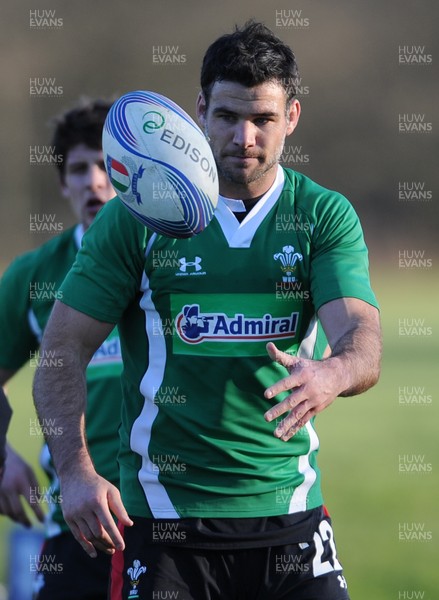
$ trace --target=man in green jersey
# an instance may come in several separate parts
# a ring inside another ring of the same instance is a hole
[[[220,196],[214,219],[202,234],[186,240],[175,240],[154,233],[137,222],[116,197],[99,214],[62,288],[63,298],[56,303],[42,346],[67,364],[61,379],[53,369],[39,369],[35,379],[34,397],[41,419],[52,413],[68,430],[68,449],[54,436],[47,436],[61,481],[64,515],[78,541],[92,557],[100,550],[113,554],[111,599],[172,597],[195,600],[245,598],[342,600],[348,598],[347,586],[336,553],[330,519],[324,507],[316,458],[319,446],[314,417],[338,397],[362,393],[379,379],[380,327],[376,300],[369,283],[367,253],[357,216],[346,198],[278,164],[286,136],[295,130],[301,109],[295,95],[299,79],[293,52],[262,24],[251,22],[229,35],[222,36],[209,47],[203,61],[197,115],[212,148],[218,168]],[[84,364],[115,323],[119,323],[124,369],[122,381],[124,397],[120,435],[121,500],[113,486],[97,475],[88,454],[82,421],[85,399],[81,383]],[[115,528],[112,513],[120,520]]]
[[[2,276],[0,283],[0,381],[2,386],[27,362],[46,366],[53,359],[43,351],[37,356],[39,345],[55,299],[61,298],[60,285],[73,263],[83,235],[106,202],[115,195],[105,170],[102,153],[102,128],[110,106],[109,102],[98,100],[83,103],[63,114],[57,121],[52,144],[57,157],[62,194],[68,199],[78,224],[50,240],[38,248],[15,259]],[[39,562],[32,565],[36,578],[39,600],[60,599],[97,599],[106,597],[110,565],[108,556],[102,554],[98,561],[91,560],[76,543],[62,516],[59,483],[46,446],[41,455],[42,463],[50,479],[50,487],[39,485],[31,467],[9,445],[3,481],[0,490],[0,513],[28,527],[32,524],[26,513],[22,499],[27,503],[40,521],[45,520],[47,539],[41,552]],[[90,361],[86,373],[88,403],[86,412],[88,443],[96,469],[116,486],[119,480],[117,462],[117,431],[120,420],[121,387],[120,383],[121,363],[120,344],[117,331],[113,327],[107,338],[96,351]],[[40,435],[49,429],[63,439],[64,432],[54,418],[50,415],[39,422],[32,417],[27,435]],[[49,510],[45,516],[41,506],[47,502]],[[57,371],[62,370],[62,363],[57,362]]]

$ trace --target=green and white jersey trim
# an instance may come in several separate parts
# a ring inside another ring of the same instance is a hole
[[[304,428],[308,433],[310,442],[309,449],[307,453],[299,457],[298,464],[298,471],[304,478],[303,482],[293,491],[290,502],[288,512],[289,514],[306,510],[308,509],[308,496],[311,489],[317,479],[317,473],[310,463],[310,457],[311,453],[316,452],[319,448],[319,438],[311,422],[308,422]]]
[[[141,288],[143,294],[139,306],[153,318],[145,318],[145,329],[149,344],[149,354],[148,367],[141,381],[140,391],[144,399],[143,409],[133,425],[131,433],[131,446],[133,450],[142,456],[142,465],[138,474],[138,478],[147,499],[150,510],[155,518],[175,518],[179,517],[164,486],[159,480],[159,473],[156,466],[152,461],[147,450],[151,440],[152,425],[159,411],[158,406],[154,403],[154,399],[163,381],[167,355],[164,335],[157,335],[153,329],[157,323],[161,323],[161,319],[152,301],[148,277],[143,273]],[[156,235],[154,233],[147,247],[147,254],[155,239]]]
[[[315,347],[317,342],[318,330],[318,323],[317,316],[313,315],[312,317],[306,333],[299,347],[297,352],[297,356],[303,358],[311,359],[314,357]]]
[[[317,473],[310,463],[309,459],[312,452],[316,452],[319,448],[319,438],[313,426],[313,422],[308,422],[305,426],[309,436],[310,442],[309,451],[300,457],[298,463],[298,470],[304,477],[303,483],[296,488],[293,493],[290,502],[289,513],[307,509],[307,500],[309,491],[314,484],[317,478]],[[312,318],[306,334],[298,349],[297,356],[304,358],[313,359],[315,347],[317,341],[318,327],[318,322],[315,314]]]

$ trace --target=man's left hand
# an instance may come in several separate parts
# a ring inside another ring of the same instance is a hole
[[[288,440],[314,416],[330,405],[342,390],[340,376],[339,362],[335,357],[319,361],[296,357],[279,350],[271,341],[266,347],[270,358],[286,368],[290,374],[268,388],[264,394],[267,399],[272,399],[281,392],[290,391],[289,395],[283,400],[268,410],[264,416],[268,423],[279,417],[286,414],[285,418],[281,421],[274,431],[274,435],[284,441]]]

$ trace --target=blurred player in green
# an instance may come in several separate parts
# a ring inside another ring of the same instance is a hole
[[[43,354],[36,358],[42,336],[55,299],[63,298],[59,288],[74,261],[83,236],[98,212],[115,194],[105,171],[101,141],[103,124],[111,104],[101,100],[82,102],[57,119],[52,142],[54,155],[59,158],[57,164],[62,195],[68,200],[77,221],[76,225],[53,238],[38,248],[16,258],[3,274],[0,283],[0,380],[2,387],[24,365],[31,359],[41,365],[49,364],[50,358]],[[39,484],[32,468],[8,445],[3,479],[0,489],[0,512],[27,527],[32,525],[24,509],[23,498],[41,522],[45,520],[46,540],[41,551],[35,584],[37,600],[96,600],[106,598],[110,564],[109,557],[102,553],[96,562],[86,556],[68,528],[62,516],[59,484],[47,447],[43,447],[41,462],[50,480],[50,486]],[[117,330],[115,327],[92,357],[86,372],[87,398],[87,412],[86,416],[88,443],[97,471],[118,486],[119,482],[117,460],[118,438],[117,434],[120,418],[121,388],[120,384],[121,362],[120,344]],[[64,432],[51,417],[43,421],[30,420],[29,431],[23,431],[23,436],[54,431],[62,438]],[[47,515],[41,508],[48,505]],[[58,366],[61,374],[63,366],[60,362]]]
[[[12,414],[12,411],[5,394],[2,388],[0,388],[0,484],[2,479],[4,471],[4,467],[6,458],[6,437],[7,431]]]

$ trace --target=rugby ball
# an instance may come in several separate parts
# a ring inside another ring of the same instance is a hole
[[[147,227],[160,234],[175,238],[187,238],[202,232],[212,219],[218,200],[218,178],[214,157],[204,134],[190,116],[171,100],[157,93],[146,91],[135,91],[122,96],[112,105],[105,122],[103,132],[103,154],[108,175],[117,194],[128,210]]]

